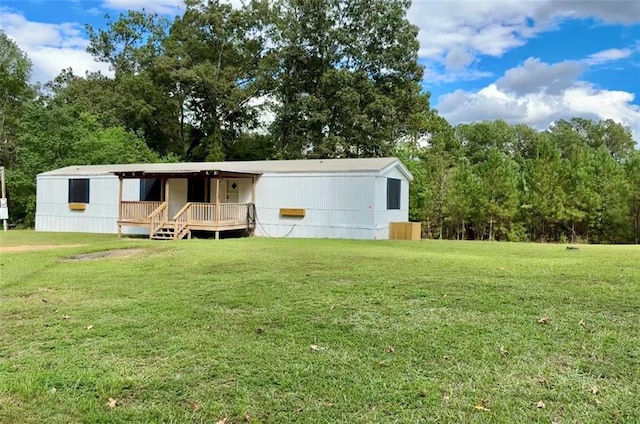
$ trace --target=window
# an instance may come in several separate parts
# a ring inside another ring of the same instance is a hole
[[[188,178],[187,197],[187,202],[208,202],[209,198],[207,190],[207,180],[204,178]]]
[[[389,178],[387,180],[387,209],[392,210],[400,210],[401,186],[401,180],[397,179]]]
[[[163,187],[162,180],[157,178],[150,178],[146,179],[140,179],[140,201],[162,201],[162,192]]]
[[[69,179],[68,200],[69,203],[89,203],[89,179]]]

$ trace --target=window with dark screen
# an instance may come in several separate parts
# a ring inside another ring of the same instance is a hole
[[[68,203],[89,203],[89,179],[70,179],[68,187]]]
[[[140,201],[162,201],[162,180],[158,178],[147,178],[140,180]]]
[[[207,180],[204,178],[196,178],[189,178],[187,186],[187,202],[209,202],[209,196],[207,190]]]
[[[400,210],[401,188],[401,180],[399,179],[387,178],[387,209],[392,210]]]

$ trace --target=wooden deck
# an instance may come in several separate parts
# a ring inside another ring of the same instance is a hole
[[[208,203],[188,202],[171,218],[168,214],[168,202],[130,201],[121,201],[120,206],[118,225],[119,235],[123,226],[149,227],[149,237],[155,239],[175,239],[190,238],[193,230],[214,232],[217,238],[222,231],[243,230],[252,231],[254,223],[252,218],[251,205],[242,203]]]

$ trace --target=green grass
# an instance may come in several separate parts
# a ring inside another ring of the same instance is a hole
[[[583,246],[570,252],[562,245],[512,244],[472,242],[378,242],[272,239],[200,240],[155,243],[147,240],[117,240],[112,236],[57,235],[16,231],[0,236],[0,244],[85,244],[89,246],[27,252],[0,252],[0,422],[5,423],[194,423],[239,422],[308,423],[364,422],[513,423],[565,423],[640,422],[640,248],[635,246]],[[142,255],[81,261],[64,261],[69,255],[125,247],[141,247],[149,250]],[[484,400],[489,412],[473,408]],[[118,400],[115,409],[107,406],[109,397]],[[549,324],[537,323],[546,316]],[[535,407],[542,400],[546,408]]]

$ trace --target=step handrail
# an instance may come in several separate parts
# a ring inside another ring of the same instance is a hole
[[[181,238],[181,233],[187,228],[191,221],[191,209],[192,203],[188,202],[173,216],[174,226],[174,238],[177,239]]]
[[[167,222],[168,218],[168,206],[167,202],[164,202],[150,214],[146,217],[149,219],[150,227],[149,238],[153,238],[157,231]]]

